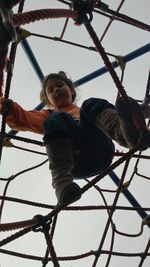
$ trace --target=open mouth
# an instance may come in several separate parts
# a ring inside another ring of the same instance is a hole
[[[59,97],[57,98],[61,97],[60,98],[65,96],[64,95],[63,93],[56,93],[56,97]]]

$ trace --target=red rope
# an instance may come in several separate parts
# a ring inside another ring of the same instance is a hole
[[[69,18],[76,19],[78,16],[77,12],[69,10],[63,9],[40,9],[42,10],[37,10],[33,11],[25,12],[21,14],[15,14],[13,17],[13,22],[15,26],[18,26],[30,23],[38,20],[42,20],[52,18]]]
[[[27,227],[31,227],[38,223],[35,219],[30,219],[32,220],[29,220],[17,222],[8,223],[0,224],[0,231],[8,231],[18,229]]]
[[[90,23],[86,23],[85,26],[88,32],[94,43],[96,48],[103,60],[105,65],[107,68],[118,90],[120,94],[124,99],[128,105],[129,109],[132,113],[133,122],[136,129],[144,129],[146,128],[140,120],[137,115],[134,109],[134,108],[130,102],[130,101],[122,84],[109,59],[106,53],[97,36],[93,28]]]

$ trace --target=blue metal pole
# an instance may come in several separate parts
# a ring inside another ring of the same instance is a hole
[[[122,190],[124,191],[122,192],[127,199],[133,207],[140,208],[141,208],[140,204],[138,202],[130,192],[128,189],[124,189],[126,190]],[[119,186],[120,180],[116,174],[115,175],[115,171],[114,173],[113,171],[109,173],[109,175],[113,181],[117,186]],[[143,219],[147,217],[148,215],[145,211],[141,209],[142,210],[137,210],[137,212],[140,216]],[[150,228],[150,225],[147,226]]]
[[[30,61],[32,66],[38,77],[41,83],[42,83],[43,79],[44,79],[44,75],[35,57],[27,40],[26,39],[22,41],[21,44],[27,56]],[[43,102],[42,104],[41,102],[39,105],[35,107],[35,110],[41,110],[44,106]]]
[[[44,76],[34,55],[27,41],[28,40],[23,40],[22,43],[22,45],[26,54],[28,57],[37,75],[41,82],[43,80]],[[134,59],[141,56],[150,51],[150,43],[147,44],[141,47],[122,57],[123,62],[126,63],[133,60]],[[91,80],[108,72],[107,68],[105,66],[85,76],[74,82],[75,87],[76,86],[79,86]],[[115,62],[112,62],[112,66],[116,69],[119,65],[117,61],[113,61]]]
[[[122,58],[123,62],[126,63],[133,60],[134,59],[140,56],[146,54],[144,53],[150,52],[150,43],[149,43],[145,45],[128,54],[123,57]],[[83,77],[75,82],[75,86],[79,86],[87,82],[104,74],[108,72],[107,68],[105,66],[101,68]],[[115,68],[119,66],[118,62],[116,61],[112,62],[113,69],[114,68]]]
[[[40,81],[41,83],[44,77],[43,73],[35,57],[27,40],[25,38],[21,43],[21,45],[23,48],[32,66],[38,77]]]

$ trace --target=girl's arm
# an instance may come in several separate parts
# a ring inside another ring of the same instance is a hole
[[[0,114],[8,113],[7,114],[7,122],[8,126],[14,130],[19,131],[29,131],[34,132],[39,134],[43,134],[44,132],[43,124],[49,113],[49,111],[47,110],[40,110],[42,111],[33,110],[29,111],[25,110],[18,104],[9,99],[2,99],[0,102]]]

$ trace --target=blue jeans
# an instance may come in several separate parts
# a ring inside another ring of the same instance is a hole
[[[95,126],[96,117],[105,109],[110,108],[115,109],[113,105],[108,102],[107,100],[95,98],[91,98],[83,102],[80,111],[80,121],[76,121],[69,113],[63,112],[57,112],[51,113],[44,123],[45,134],[43,138],[45,144],[55,141],[59,139],[70,139],[72,142],[74,162],[74,168],[72,172],[74,178],[77,179],[87,178],[93,176],[97,174],[111,164],[114,150],[115,149],[111,139],[110,139]]]

